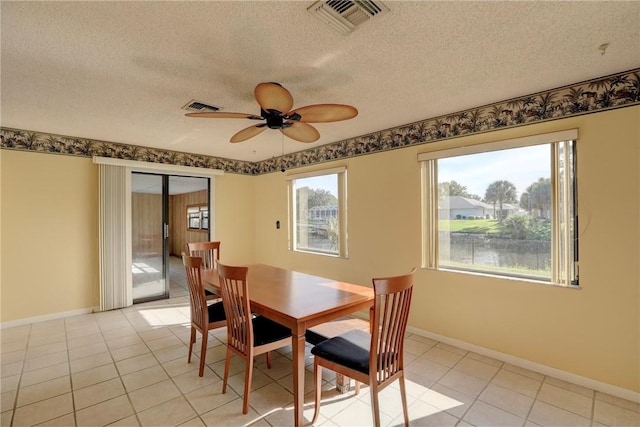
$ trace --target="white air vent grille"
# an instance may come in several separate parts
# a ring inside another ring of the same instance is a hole
[[[221,107],[216,106],[199,101],[195,100],[192,100],[182,107],[183,110],[194,112],[200,112],[217,111],[221,109]]]
[[[351,33],[359,26],[373,18],[383,15],[390,10],[384,4],[367,0],[324,0],[315,3],[307,10],[319,19],[326,23],[332,28],[342,34],[346,35]]]

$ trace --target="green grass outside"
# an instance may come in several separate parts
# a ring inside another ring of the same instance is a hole
[[[550,279],[551,271],[549,270],[533,269],[518,266],[508,267],[502,267],[493,265],[473,264],[451,261],[450,260],[440,267],[446,268],[448,267],[459,268],[465,270],[475,270],[479,272],[485,272],[491,274],[491,273],[500,272],[508,273],[517,277],[527,277],[531,279],[545,281]]]
[[[464,219],[457,220],[439,220],[439,231],[452,232],[460,232],[482,234],[500,234],[503,230],[502,226],[496,219],[476,219],[472,220]]]

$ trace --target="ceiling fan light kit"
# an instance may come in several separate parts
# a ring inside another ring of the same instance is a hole
[[[189,117],[208,118],[243,118],[253,120],[265,120],[266,122],[257,125],[253,125],[241,130],[231,137],[230,142],[234,143],[244,141],[258,135],[268,128],[280,130],[285,136],[300,142],[310,143],[318,140],[320,136],[319,131],[308,123],[320,123],[333,122],[351,119],[357,116],[358,110],[353,106],[341,104],[320,104],[310,105],[293,110],[293,98],[289,91],[277,82],[264,82],[257,85],[254,91],[254,96],[260,107],[260,116],[246,113],[221,112],[213,111],[190,113],[185,115]]]

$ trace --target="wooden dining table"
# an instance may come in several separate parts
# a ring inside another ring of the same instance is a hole
[[[372,288],[307,274],[262,264],[253,264],[248,266],[248,279],[251,310],[290,328],[292,332],[292,348],[294,411],[295,426],[303,426],[305,358],[305,332],[309,328],[358,311],[371,308],[374,300],[374,292]],[[220,294],[217,270],[202,271],[202,279],[206,288],[215,293]]]

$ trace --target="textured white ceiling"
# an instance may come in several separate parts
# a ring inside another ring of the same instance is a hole
[[[338,34],[306,11],[313,1],[92,2],[1,2],[1,100],[0,122],[2,126],[243,160],[258,161],[288,153],[428,118],[640,67],[640,2],[474,2],[386,1],[391,12],[367,23],[348,36]],[[193,99],[222,106],[224,111],[260,114],[252,93],[257,82],[277,81],[292,92],[295,107],[318,103],[343,103],[357,106],[360,115],[350,121],[317,124],[322,139],[310,145],[283,138],[279,131],[269,130],[245,142],[233,145],[227,141],[236,131],[256,123],[245,119],[197,119],[184,117],[183,105]],[[606,41],[610,44],[604,56],[597,47]]]

